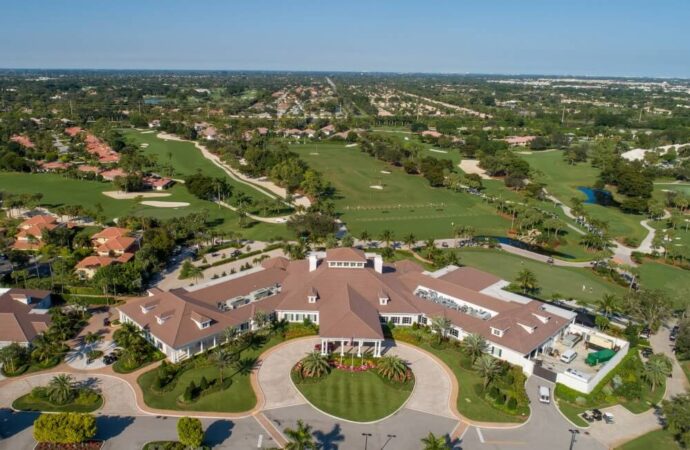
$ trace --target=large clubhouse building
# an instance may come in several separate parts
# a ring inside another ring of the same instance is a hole
[[[222,331],[232,326],[242,330],[255,329],[253,319],[259,310],[273,318],[302,323],[306,318],[319,325],[322,352],[341,351],[348,345],[359,354],[365,349],[380,357],[385,345],[381,323],[392,323],[396,326],[429,325],[435,317],[442,316],[450,320],[449,336],[461,340],[471,332],[483,336],[488,344],[487,351],[496,357],[522,367],[526,373],[533,373],[536,357],[572,333],[576,314],[572,312],[503,290],[508,283],[490,274],[468,267],[449,266],[434,272],[428,272],[413,262],[401,261],[391,265],[384,264],[381,256],[350,248],[337,248],[321,253],[312,253],[307,260],[291,261],[281,257],[265,260],[261,266],[188,289],[181,288],[165,292],[155,289],[150,291],[149,296],[132,300],[119,307],[121,321],[134,323],[144,330],[146,336],[174,363],[222,343]],[[580,336],[589,332],[579,328]]]

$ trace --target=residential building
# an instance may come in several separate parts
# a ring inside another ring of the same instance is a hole
[[[28,346],[35,337],[49,327],[51,322],[48,309],[52,304],[51,294],[49,291],[11,288],[0,288],[0,348],[4,347],[13,343]]]

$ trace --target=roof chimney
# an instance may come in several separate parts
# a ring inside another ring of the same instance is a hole
[[[316,270],[318,266],[318,259],[316,254],[310,254],[308,258],[309,264],[309,271],[312,272]]]
[[[381,255],[376,255],[374,258],[374,268],[376,272],[381,273],[383,272],[383,259]]]

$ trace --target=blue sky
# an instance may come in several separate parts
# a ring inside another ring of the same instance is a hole
[[[324,1],[218,0],[124,0],[110,1],[88,0],[17,0],[3,2],[0,15],[0,67],[46,68],[221,69],[295,70],[550,74],[681,77],[690,79],[690,36],[687,30],[690,7],[689,0],[457,0],[453,1],[359,0]]]

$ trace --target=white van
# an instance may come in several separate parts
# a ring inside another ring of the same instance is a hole
[[[569,349],[562,354],[560,358],[560,361],[565,363],[567,364],[571,363],[577,356],[579,354],[575,351],[571,349]]]
[[[538,390],[539,400],[542,403],[550,404],[550,390],[548,387],[544,386],[539,386]]]

